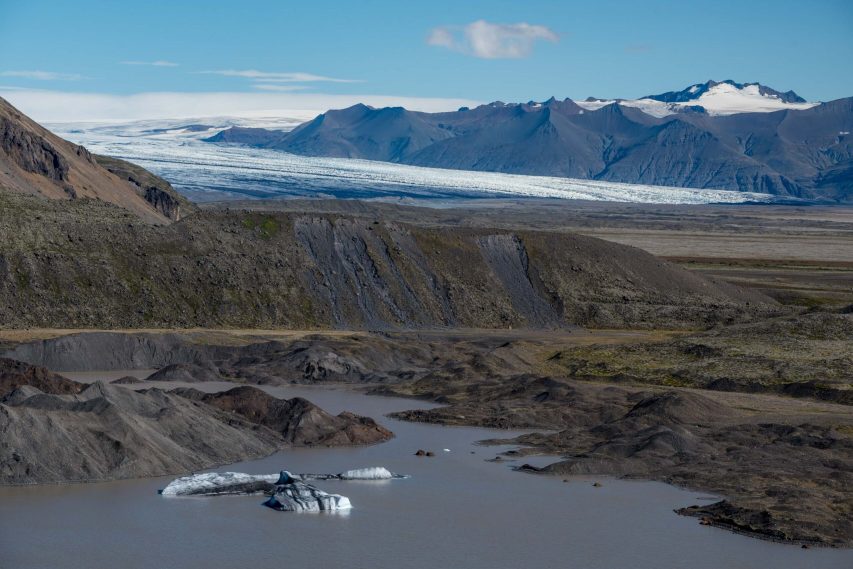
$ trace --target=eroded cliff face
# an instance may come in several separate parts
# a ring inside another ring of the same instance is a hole
[[[328,215],[218,210],[204,210],[168,227],[144,224],[103,203],[74,201],[55,207],[55,202],[0,193],[0,325],[7,327],[257,327],[377,329],[457,326],[494,328],[567,326],[697,328],[721,322],[742,321],[780,309],[768,297],[693,274],[635,248],[577,235],[542,232],[417,226],[386,221],[367,215]]]

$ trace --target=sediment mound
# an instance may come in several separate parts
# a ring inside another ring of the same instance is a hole
[[[297,445],[358,445],[382,442],[392,437],[393,433],[376,423],[373,419],[344,412],[335,417],[304,398],[278,399],[257,388],[246,386],[241,386],[222,392],[206,394],[193,389],[179,389],[172,392],[196,401],[200,401],[229,413],[237,414],[272,430],[279,434],[287,443]]]
[[[215,365],[209,362],[200,364],[190,363],[178,363],[168,365],[147,377],[146,381],[159,382],[199,382],[220,381],[222,380]]]
[[[693,424],[719,420],[734,415],[732,409],[700,394],[683,391],[669,391],[658,394],[654,394],[641,400],[625,415],[625,419],[633,419],[653,424]]]
[[[253,388],[241,388],[209,397],[194,390],[184,390],[183,396],[155,388],[139,391],[100,382],[85,386],[49,374],[42,368],[0,360],[16,373],[3,372],[13,387],[0,402],[0,484],[56,483],[142,477],[190,471],[267,455],[286,446],[311,444],[340,445],[380,442],[391,437],[391,433],[368,418],[344,413],[334,417],[304,399],[280,400]]]
[[[34,366],[18,361],[6,358],[0,358],[0,399],[9,394],[19,387],[28,386],[35,388],[42,392],[50,394],[72,394],[79,393],[85,385],[72,381],[41,366]]]

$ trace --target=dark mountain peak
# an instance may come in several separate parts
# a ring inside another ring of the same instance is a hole
[[[705,94],[717,87],[721,85],[728,85],[740,91],[753,87],[757,87],[759,94],[768,97],[776,98],[786,103],[804,103],[807,101],[791,90],[785,92],[781,92],[756,82],[750,83],[739,83],[729,79],[721,81],[716,81],[710,78],[707,82],[694,84],[680,91],[672,91],[655,95],[649,95],[642,98],[655,100],[670,103],[683,103],[697,100]]]

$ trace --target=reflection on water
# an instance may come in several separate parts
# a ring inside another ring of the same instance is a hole
[[[853,566],[853,551],[803,549],[760,541],[699,525],[695,519],[676,516],[672,509],[710,499],[705,494],[680,490],[660,483],[604,480],[601,488],[592,487],[592,479],[560,479],[512,472],[511,464],[485,462],[502,448],[476,446],[476,440],[509,434],[505,431],[412,424],[383,418],[398,437],[384,444],[370,447],[296,449],[219,469],[268,474],[286,468],[295,472],[339,472],[354,467],[381,466],[413,476],[405,480],[377,482],[317,482],[322,489],[349,496],[355,508],[346,515],[280,513],[261,507],[259,496],[167,499],[156,495],[173,477],[84,485],[0,488],[0,567],[39,568],[89,567],[94,569],[247,567],[260,569],[288,566],[335,568],[516,568],[526,566],[572,568],[812,568]],[[367,396],[345,389],[306,387],[267,388],[278,396],[304,396],[334,413],[345,409],[378,417],[391,411],[425,405],[421,402]],[[437,451],[432,459],[413,456],[418,448]],[[228,384],[192,384],[196,388],[220,389]],[[109,372],[108,377],[120,377],[127,372]]]

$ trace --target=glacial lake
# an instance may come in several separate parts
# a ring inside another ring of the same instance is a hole
[[[672,509],[715,499],[700,492],[686,491],[660,483],[591,478],[562,479],[514,472],[512,466],[533,460],[486,462],[507,447],[486,447],[475,444],[480,439],[510,436],[513,432],[407,423],[382,416],[392,411],[430,406],[420,401],[368,396],[342,387],[265,387],[276,396],[302,396],[334,413],[349,410],[377,418],[398,435],[388,443],[367,447],[295,449],[213,470],[271,474],[285,468],[294,472],[335,473],[356,467],[379,466],[412,476],[406,480],[315,483],[322,489],[348,496],[355,507],[344,513],[281,513],[260,506],[263,497],[163,498],[156,492],[175,477],[76,485],[29,487],[0,487],[0,569],[250,568],[315,567],[333,569],[431,568],[511,569],[523,567],[604,569],[731,568],[853,568],[853,550],[808,549],[766,542],[699,525],[698,520],[675,515]],[[114,371],[106,373],[65,373],[80,381],[120,377],[128,372]],[[230,387],[225,383],[191,384],[208,392]],[[437,452],[435,458],[413,456],[418,448]]]

